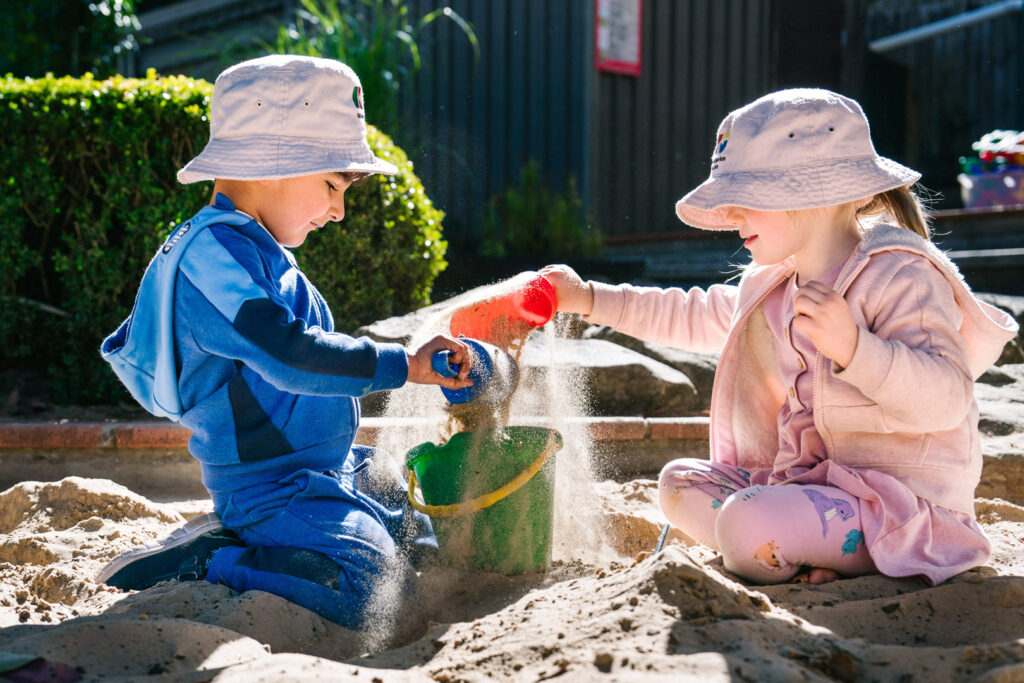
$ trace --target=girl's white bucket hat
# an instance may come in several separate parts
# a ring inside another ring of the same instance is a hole
[[[710,177],[677,202],[676,211],[682,222],[703,229],[732,229],[724,207],[735,206],[767,211],[785,211],[823,207],[867,198],[884,191],[912,184],[921,178],[919,173],[876,153],[871,141],[868,121],[858,103],[851,99],[824,89],[788,89],[772,93],[730,113],[720,124],[712,155]]]
[[[335,60],[289,55],[273,55],[243,62],[225,70],[216,79],[212,96],[210,140],[201,153],[178,172],[177,179],[184,184],[216,179],[260,180],[292,177],[332,171],[395,174],[397,167],[375,156],[367,143],[364,105],[360,80],[350,67]]]

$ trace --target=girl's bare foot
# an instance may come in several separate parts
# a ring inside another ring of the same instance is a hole
[[[836,580],[839,578],[837,573],[831,569],[817,568],[812,568],[808,574],[808,583],[814,585],[818,585],[831,582]]]
[[[801,572],[791,579],[789,583],[805,583],[813,585],[818,585],[834,581],[839,578],[837,573],[831,569],[819,568],[812,568]]]

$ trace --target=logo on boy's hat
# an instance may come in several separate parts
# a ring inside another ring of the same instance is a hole
[[[716,139],[714,146],[711,160],[712,164],[711,168],[715,171],[718,167],[718,164],[726,160],[726,156],[723,154],[729,140],[731,133],[731,129],[723,133],[719,133]]]
[[[357,110],[357,116],[360,118],[365,118],[365,108],[362,87],[357,85],[353,90],[352,95],[353,102]]]
[[[719,134],[717,138],[716,145],[717,145],[716,149],[718,154],[722,154],[724,151],[728,142],[729,137],[731,133],[731,129],[723,134]]]

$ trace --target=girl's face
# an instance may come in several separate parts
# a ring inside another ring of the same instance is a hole
[[[759,265],[770,265],[778,263],[798,252],[805,243],[800,229],[789,213],[784,211],[764,211],[740,207],[728,207],[727,212],[728,221],[739,231],[740,238],[744,239],[744,247],[749,250],[753,261]]]
[[[309,234],[330,221],[341,221],[345,216],[344,193],[353,182],[347,177],[335,171],[311,175],[266,181],[262,181],[257,219],[265,226],[279,244],[286,247],[299,247]]]

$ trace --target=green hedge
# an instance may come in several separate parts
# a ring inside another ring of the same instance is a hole
[[[144,79],[41,78],[0,80],[0,182],[5,183],[0,199],[0,369],[14,367],[49,371],[54,401],[90,404],[126,400],[128,396],[97,353],[101,341],[129,313],[144,267],[173,227],[209,202],[212,183],[178,186],[174,173],[203,147],[208,136],[207,114],[212,85],[182,76],[157,78],[152,72]],[[295,256],[331,305],[338,329],[343,331],[391,315],[404,313],[428,303],[433,280],[445,266],[440,213],[430,202],[404,153],[385,135],[370,128],[370,143],[375,152],[401,169],[395,177],[376,176],[346,194],[347,214],[343,224],[312,234]]]

